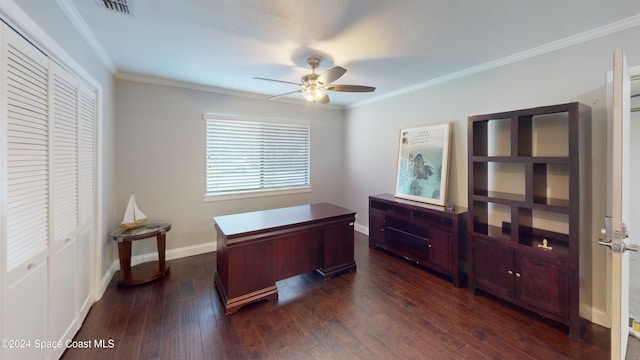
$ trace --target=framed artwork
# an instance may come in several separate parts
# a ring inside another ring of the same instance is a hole
[[[436,205],[444,206],[446,201],[448,178],[450,143],[450,122],[445,122],[400,129],[399,136],[399,144],[395,193],[396,197],[419,201]]]

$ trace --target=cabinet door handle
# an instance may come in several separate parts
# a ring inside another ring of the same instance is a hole
[[[509,270],[508,269],[508,274],[511,275],[513,275],[513,271]]]
[[[515,273],[516,277],[520,278],[521,276],[521,274],[517,272]]]

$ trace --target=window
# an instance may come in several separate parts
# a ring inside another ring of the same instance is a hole
[[[213,200],[262,195],[310,191],[310,125],[290,122],[260,121],[228,118],[205,114],[206,126],[206,191],[205,200]]]

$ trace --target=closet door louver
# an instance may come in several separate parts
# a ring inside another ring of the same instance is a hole
[[[6,102],[6,116],[7,128],[6,132],[7,220],[7,256],[6,260],[7,272],[12,270],[47,250],[49,229],[48,224],[48,183],[49,179],[48,148],[49,144],[48,131],[48,60],[44,55],[33,48],[17,35],[7,32],[7,37],[15,41],[7,41],[5,50]]]
[[[79,318],[84,318],[88,312],[92,303],[92,294],[91,281],[93,260],[91,256],[94,252],[95,224],[95,211],[96,153],[95,149],[96,139],[96,94],[94,90],[82,84],[79,88],[78,129],[78,201],[79,233],[77,241],[77,288],[79,311]]]
[[[93,225],[95,204],[95,163],[96,159],[95,146],[96,114],[96,95],[94,90],[82,85],[79,89],[78,130],[78,156],[79,178],[78,189],[79,197],[78,206],[79,224],[81,229]]]
[[[4,197],[0,201],[1,215],[5,226],[1,229],[0,244],[2,260],[3,280],[0,284],[2,288],[2,303],[3,320],[1,326],[3,339],[46,339],[47,269],[47,259],[49,240],[49,174],[48,85],[48,58],[16,33],[4,26],[0,30],[1,39],[0,82],[0,112],[0,183]],[[0,349],[5,359],[34,359],[43,358],[47,352],[32,347],[27,349]]]
[[[50,67],[51,71],[51,84],[50,88],[51,104],[51,194],[52,240],[57,247],[60,242],[69,242],[76,235],[78,222],[77,212],[78,208],[78,140],[77,129],[78,125],[77,114],[78,108],[77,79],[56,64],[52,62]]]

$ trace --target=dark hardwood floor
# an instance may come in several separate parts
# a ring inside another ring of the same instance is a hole
[[[356,253],[357,271],[324,281],[312,272],[278,282],[279,296],[278,301],[262,301],[245,307],[232,315],[226,316],[214,287],[215,254],[211,253],[170,261],[171,272],[168,277],[149,284],[131,288],[117,288],[115,277],[100,301],[94,304],[76,339],[93,347],[88,349],[70,349],[65,352],[63,359],[357,359],[609,359],[609,330],[593,324],[586,324],[586,334],[583,342],[569,340],[565,328],[484,294],[470,295],[467,289],[454,288],[448,280],[384,253],[369,249],[366,235],[356,233]],[[103,340],[107,348],[94,348],[95,340]]]

